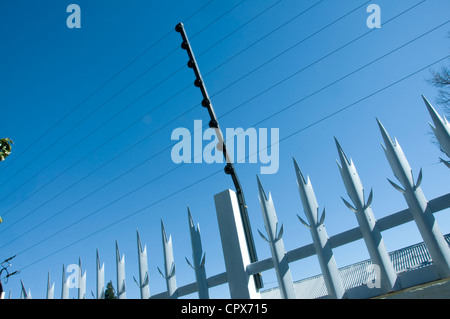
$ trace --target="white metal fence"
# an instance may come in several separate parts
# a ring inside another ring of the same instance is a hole
[[[158,270],[166,281],[167,291],[154,295],[150,295],[148,267],[146,246],[143,247],[137,233],[139,278],[135,280],[139,287],[141,298],[176,298],[197,292],[200,299],[209,298],[209,288],[228,283],[231,298],[303,298],[309,297],[348,298],[366,298],[401,289],[437,279],[450,277],[450,249],[434,217],[434,213],[450,207],[450,193],[427,201],[421,189],[422,173],[418,174],[416,179],[398,142],[390,137],[383,125],[378,121],[386,156],[397,182],[389,181],[404,197],[408,208],[377,220],[371,210],[372,192],[366,194],[353,162],[347,157],[336,139],[336,145],[340,160],[339,169],[348,194],[349,200],[343,198],[345,205],[354,212],[359,226],[329,237],[324,227],[326,214],[320,211],[309,177],[304,176],[294,159],[293,167],[297,177],[299,192],[306,217],[297,217],[310,231],[313,243],[285,252],[283,241],[283,226],[278,224],[274,201],[266,192],[258,178],[259,193],[266,234],[257,231],[270,247],[271,257],[251,263],[246,244],[245,236],[236,195],[231,189],[214,196],[226,271],[207,278],[205,270],[205,258],[199,228],[195,225],[189,210],[189,225],[192,248],[192,259],[187,261],[195,272],[196,281],[181,287],[177,286],[175,265],[172,247],[172,237],[168,237],[161,221],[161,228],[164,256],[164,268]],[[424,242],[420,249],[425,249],[433,262],[413,271],[403,272],[393,263],[409,261],[392,258],[386,250],[381,232],[411,221],[415,222]],[[364,269],[338,269],[333,254],[333,249],[363,238],[370,256],[370,263],[364,263]],[[289,263],[314,255],[318,258],[322,275],[310,279],[308,284],[293,284]],[[438,114],[428,101],[424,98],[425,103],[433,122],[432,128],[443,152],[450,158],[450,125],[446,119]],[[278,288],[265,293],[257,290],[252,276],[274,268],[277,275]],[[116,244],[117,298],[126,298],[125,256],[121,256]],[[95,298],[105,298],[104,264],[101,265],[97,254],[97,289]],[[77,284],[79,298],[86,298],[86,273],[82,274],[80,260]],[[348,284],[358,272],[363,272],[368,284],[357,286]],[[65,275],[64,265],[61,298],[68,298],[70,284]],[[55,297],[54,286],[48,280],[47,299]],[[31,294],[22,283],[21,298],[31,298]],[[322,285],[326,288],[326,294],[312,293]],[[449,161],[440,160],[450,168]]]

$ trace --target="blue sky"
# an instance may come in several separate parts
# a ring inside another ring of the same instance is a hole
[[[437,161],[443,155],[433,143],[428,123],[430,119],[420,95],[425,95],[441,114],[443,110],[435,103],[437,91],[426,82],[430,74],[428,66],[449,55],[448,22],[449,2],[445,0],[347,1],[324,0],[140,1],[51,1],[43,2],[5,1],[0,2],[0,93],[3,118],[0,137],[10,137],[15,142],[12,155],[0,164],[1,193],[0,259],[22,252],[14,260],[14,269],[21,269],[20,276],[12,277],[4,289],[19,298],[21,278],[34,298],[44,298],[48,271],[55,282],[55,296],[60,298],[62,265],[77,263],[80,257],[87,272],[87,296],[95,289],[95,257],[97,248],[106,269],[106,279],[115,282],[115,240],[126,257],[127,298],[139,298],[139,291],[132,278],[138,276],[136,228],[148,250],[151,295],[164,291],[165,283],[156,269],[163,266],[160,220],[164,221],[167,233],[172,234],[178,286],[193,282],[196,275],[183,259],[191,256],[187,212],[189,205],[195,222],[200,224],[208,277],[225,271],[213,199],[214,195],[233,186],[229,176],[219,173],[184,190],[180,190],[223,168],[223,164],[189,164],[178,167],[170,158],[171,132],[181,126],[193,131],[194,120],[210,121],[206,110],[200,106],[201,93],[193,84],[195,74],[186,66],[187,54],[180,48],[181,38],[173,29],[180,20],[184,23],[222,128],[280,128],[280,166],[277,174],[260,176],[266,191],[272,193],[279,220],[284,224],[284,245],[289,250],[311,243],[309,231],[298,221],[296,214],[303,215],[292,162],[294,156],[303,173],[310,176],[320,206],[327,209],[325,224],[330,236],[357,226],[357,220],[341,201],[346,194],[335,160],[338,156],[333,137],[337,137],[347,155],[352,158],[366,189],[374,188],[373,212],[378,219],[405,208],[403,197],[385,180],[394,178],[381,147],[381,138],[375,118],[379,118],[391,135],[397,137],[416,175],[422,167],[424,176],[422,187],[428,200],[448,193],[448,169]],[[237,169],[245,194],[259,259],[270,257],[270,248],[256,233],[265,228],[260,210],[256,180],[260,164],[237,164]],[[382,233],[390,251],[423,241],[413,222]],[[361,240],[334,250],[336,262],[341,267],[368,258],[367,250]],[[321,273],[317,260],[315,256],[290,264],[294,280]],[[382,27],[371,32],[366,25],[366,7],[373,2],[381,6]],[[73,2],[81,7],[81,29],[68,29],[66,8]],[[443,233],[450,233],[450,218],[447,210],[435,215]],[[228,297],[227,286],[220,286],[209,291],[212,298]],[[266,289],[277,285],[273,271],[263,273]],[[314,126],[309,125],[359,100],[356,104]],[[431,67],[437,70],[447,59]],[[298,101],[293,107],[273,115]],[[73,288],[69,297],[77,296]]]

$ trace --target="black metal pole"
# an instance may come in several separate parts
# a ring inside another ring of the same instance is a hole
[[[188,67],[193,69],[196,77],[194,85],[200,89],[203,97],[202,106],[207,109],[211,119],[208,126],[215,129],[219,142],[219,146],[222,150],[225,159],[227,163],[224,170],[226,174],[231,175],[235,188],[245,235],[249,255],[251,263],[258,261],[256,250],[252,233],[246,204],[243,191],[234,166],[228,155],[225,142],[216,116],[213,107],[202,78],[198,65],[196,61],[183,24],[180,23],[176,26],[175,30],[181,34],[183,41],[181,47],[187,51],[189,58]],[[263,285],[261,274],[255,274],[254,278],[257,289],[261,289]]]

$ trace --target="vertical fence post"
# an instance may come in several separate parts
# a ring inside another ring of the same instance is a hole
[[[100,260],[98,250],[97,248],[96,255],[96,287],[97,293],[96,298],[99,299],[105,299],[105,267],[104,262],[101,266],[100,264]]]
[[[324,226],[325,211],[324,209],[319,221],[319,208],[309,176],[305,180],[299,168],[297,163],[294,158],[294,164],[297,177],[298,188],[302,202],[303,208],[309,222],[309,224],[297,215],[300,221],[309,228],[313,241],[316,252],[323,275],[324,280],[330,297],[333,298],[340,299],[345,297],[345,291],[343,287],[337,265],[329,242],[327,233]]]
[[[61,299],[68,299],[69,297],[69,286],[67,282],[67,279],[65,275],[65,267],[63,263],[62,278],[62,286]]]
[[[117,298],[120,299],[126,299],[126,291],[125,272],[125,255],[122,255],[122,259],[120,256],[119,249],[117,241],[116,242],[116,259],[117,281]]]
[[[158,270],[161,275],[166,281],[166,283],[169,299],[177,299],[178,297],[176,278],[175,274],[176,270],[175,265],[173,253],[172,238],[171,236],[167,239],[165,228],[162,219],[161,221],[161,227],[163,248],[164,258],[164,267],[165,273],[164,271],[164,275],[158,267]]]
[[[378,125],[380,129],[385,145],[383,149],[393,172],[395,176],[403,187],[403,188],[388,179],[388,180],[393,187],[402,193],[408,205],[410,211],[433,261],[436,270],[440,278],[445,278],[450,276],[450,249],[443,236],[420,186],[422,179],[422,169],[418,176],[417,182],[414,181],[411,168],[397,140],[392,140],[379,120],[377,119]]]
[[[282,239],[283,231],[283,226],[282,224],[278,233],[278,222],[271,194],[267,197],[259,178],[257,176],[257,180],[259,191],[259,198],[265,226],[268,238],[267,238],[258,230],[259,233],[264,240],[269,243],[273,262],[279,285],[280,294],[282,299],[294,299],[296,298],[291,274],[288,261],[286,255],[286,253]]]
[[[142,246],[138,230],[137,231],[137,244],[138,252],[139,274],[139,284],[141,299],[149,299],[150,297],[149,282],[148,267],[147,250],[146,244],[143,249]]]
[[[434,124],[434,127],[431,123],[430,125],[434,134],[440,145],[442,151],[450,158],[450,124],[444,116],[440,116],[429,102],[423,95],[422,97]],[[450,168],[450,161],[446,161],[441,158],[440,159],[446,166]]]
[[[246,244],[246,240],[243,226],[240,214],[239,206],[235,192],[230,189],[215,195],[214,198],[224,258],[231,299],[259,299],[260,295],[255,286],[255,281],[251,278],[245,270],[250,263],[250,259]]]
[[[54,282],[51,286],[50,276],[50,272],[48,272],[47,288],[46,299],[53,299],[54,297],[54,290],[55,286]]]
[[[198,223],[196,228],[189,208],[188,206],[188,218],[192,250],[192,256],[193,264],[186,258],[187,263],[194,269],[197,283],[199,299],[209,299],[209,294],[207,281],[205,267],[205,254],[203,251],[200,233],[200,227]]]
[[[356,169],[352,160],[347,158],[336,137],[335,142],[339,153],[340,163],[337,161],[341,176],[347,191],[347,193],[354,205],[353,206],[343,198],[345,205],[355,213],[360,229],[373,264],[378,266],[380,270],[379,278],[381,287],[384,293],[394,290],[400,289],[400,285],[394,268],[390,259],[381,234],[377,226],[376,221],[371,208],[371,204],[373,196],[372,189],[369,196],[366,204],[364,193],[364,189]]]

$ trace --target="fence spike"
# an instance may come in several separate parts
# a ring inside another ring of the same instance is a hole
[[[164,224],[162,218],[161,220],[161,229],[163,241],[165,244],[169,244],[171,245],[172,243],[172,239],[170,234],[168,239],[167,236]]]
[[[117,295],[118,299],[126,299],[126,294],[125,275],[125,255],[123,254],[121,258],[118,245],[117,239],[116,241],[116,261],[117,283]]]
[[[31,294],[31,290],[29,290],[27,294],[24,284],[22,280],[20,280],[21,284],[21,298],[19,299],[32,299]]]
[[[318,222],[319,218],[318,213],[318,204],[314,194],[314,192],[309,176],[305,179],[295,159],[293,159],[296,174],[297,178],[297,183],[300,194],[302,201],[304,201],[308,204],[304,207],[305,214],[309,222],[309,225],[302,220],[299,216],[301,222],[309,228],[316,227],[318,226]]]
[[[292,278],[290,271],[288,262],[286,257],[286,253],[282,239],[283,233],[283,228],[282,224],[278,232],[278,222],[271,194],[267,195],[258,176],[257,177],[257,181],[259,192],[259,196],[263,218],[268,237],[267,238],[258,230],[259,234],[265,241],[269,243],[273,262],[279,285],[280,292],[283,299],[296,299]]]
[[[163,278],[165,277],[168,294],[170,299],[177,299],[178,297],[176,281],[175,270],[175,264],[173,254],[172,239],[171,235],[168,239],[166,232],[163,221],[161,218],[161,228],[163,248],[164,258],[164,270],[165,270]],[[158,271],[162,274],[161,270],[158,267]]]
[[[439,143],[442,151],[450,158],[450,125],[445,116],[440,116],[427,99],[422,95],[422,97],[434,124],[434,126],[430,123],[431,128]]]
[[[53,299],[54,297],[54,293],[55,283],[51,284],[50,275],[50,270],[48,273],[47,288],[46,300],[47,299]]]
[[[99,253],[97,248],[96,253],[96,266],[97,264],[96,270],[96,274],[97,284],[96,289],[97,287],[97,293],[96,298],[99,299],[104,299],[105,297],[105,271],[104,266],[105,268],[104,262],[101,266],[100,262]]]
[[[65,266],[63,263],[62,270],[62,284],[61,299],[68,299],[69,297],[69,287],[67,281],[67,279],[65,275]]]
[[[361,182],[352,160],[347,157],[340,144],[336,137],[334,137],[335,143],[337,148],[340,161],[336,160],[342,179],[347,190],[347,193],[354,205],[355,206],[349,205],[347,201],[344,201],[344,204],[350,209],[355,212],[359,209],[358,204],[365,202],[364,193],[364,188]]]
[[[198,288],[198,294],[200,299],[209,299],[209,293],[205,268],[206,255],[203,251],[201,238],[200,233],[200,227],[198,223],[197,226],[195,226],[189,205],[187,208],[189,229],[191,241],[192,252],[192,256],[193,264],[191,264],[185,256],[187,262],[195,272],[196,279]]]
[[[147,250],[147,246],[142,247],[142,245],[138,229],[136,229],[137,239],[138,256],[139,282],[138,286],[140,289],[140,293],[141,299],[149,299],[150,297],[149,281],[148,274],[148,269]]]
[[[297,216],[302,223],[309,227],[314,246],[323,275],[329,296],[332,298],[340,299],[345,297],[345,291],[342,283],[340,277],[336,262],[334,258],[332,250],[325,227],[323,223],[325,216],[325,210],[323,213],[319,221],[318,210],[319,206],[316,199],[312,185],[308,177],[306,182],[295,159],[293,159],[296,173],[299,192],[305,214],[309,222],[309,225],[297,215]]]
[[[78,299],[85,299],[86,297],[86,269],[83,275],[82,268],[81,259],[79,256],[79,271],[78,290]]]
[[[386,145],[383,149],[394,174],[403,186],[403,195],[411,213],[414,219],[432,259],[435,267],[440,278],[445,278],[450,276],[450,249],[444,238],[425,197],[419,183],[415,183],[412,177],[411,168],[397,140],[394,143],[379,120],[377,119],[378,125]],[[395,188],[399,188],[399,186],[390,181]],[[418,182],[423,178],[420,172]]]
[[[383,292],[386,293],[399,288],[399,282],[394,268],[391,261],[380,232],[377,226],[376,221],[371,208],[373,197],[373,190],[372,188],[366,203],[365,199],[364,188],[358,174],[355,166],[353,162],[348,160],[342,148],[336,138],[335,140],[341,164],[338,161],[338,167],[348,195],[355,206],[353,206],[343,198],[342,199],[345,205],[349,208],[354,211],[362,234],[372,262],[380,267],[380,281]]]
[[[393,187],[401,192],[405,192],[408,188],[412,189],[414,186],[414,181],[411,172],[412,171],[405,157],[402,149],[396,138],[392,139],[378,118],[376,120],[378,124],[381,134],[385,144],[382,147],[395,176],[400,183],[403,187],[403,188],[393,184],[391,181],[389,181]]]
[[[138,253],[144,253],[144,250],[146,253],[146,246],[144,249],[142,246],[139,233],[138,229],[136,229],[137,239]]]
[[[191,239],[191,244],[193,252],[193,255],[194,265],[198,265],[193,268],[195,269],[202,264],[202,258],[205,258],[205,254],[203,251],[200,233],[200,225],[195,226],[189,206],[187,208],[188,213],[188,217],[189,227]]]

